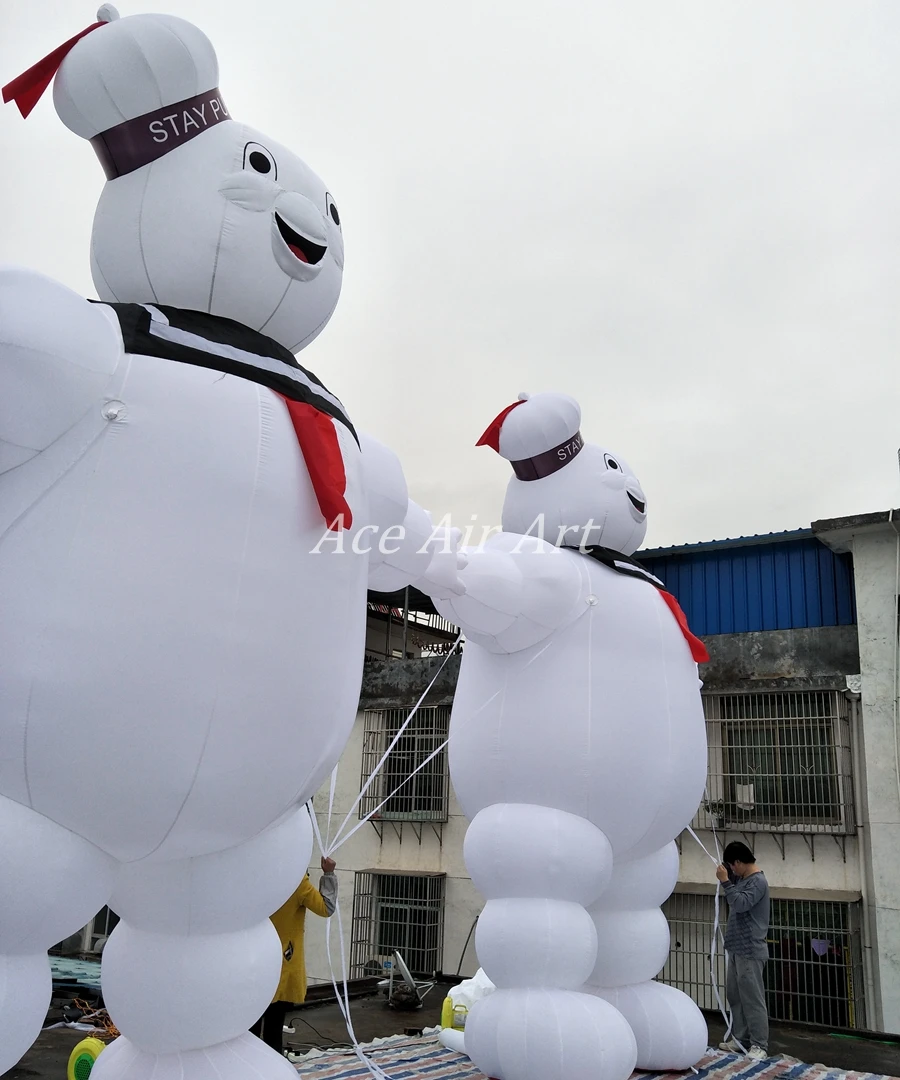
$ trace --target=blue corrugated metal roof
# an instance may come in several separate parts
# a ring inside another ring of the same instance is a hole
[[[664,547],[645,549],[637,554],[640,559],[666,554],[683,553],[695,551],[703,551],[719,548],[757,545],[811,537],[815,535],[811,528],[803,528],[794,530],[790,530],[707,541]]]
[[[807,530],[785,533],[638,552],[636,557],[662,581],[677,598],[693,631],[702,635],[852,624],[856,622],[855,598],[851,555],[834,553]]]

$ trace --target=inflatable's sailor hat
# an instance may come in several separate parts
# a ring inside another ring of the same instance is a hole
[[[541,479],[561,469],[577,456],[585,445],[580,433],[581,415],[580,405],[571,397],[565,394],[548,392],[531,395],[523,392],[514,403],[506,408],[493,420],[476,445],[488,445],[511,463],[517,479],[527,481]]]
[[[53,94],[56,111],[67,128],[92,143],[109,179],[135,171],[230,117],[218,90],[218,63],[211,41],[192,24],[173,16],[154,14],[135,15],[120,19],[116,8],[105,3],[97,13],[97,21],[62,45],[2,89],[4,101],[15,101],[24,117],[30,113],[55,76]]]

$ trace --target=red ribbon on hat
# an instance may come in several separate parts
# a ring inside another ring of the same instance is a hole
[[[67,55],[79,40],[107,23],[102,21],[98,21],[74,36],[2,88],[3,103],[15,101],[24,119],[28,116],[50,84]]]
[[[500,432],[503,422],[508,414],[516,407],[525,403],[524,400],[518,400],[506,408],[493,420],[477,442],[476,446],[487,445],[499,453],[499,440]]]

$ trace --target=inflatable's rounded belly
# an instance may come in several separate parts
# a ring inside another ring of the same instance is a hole
[[[0,732],[0,792],[32,806],[122,858],[185,856],[241,843],[271,822],[296,798],[308,798],[335,760],[352,727],[363,656],[366,564],[358,555],[312,554],[325,529],[286,409],[274,393],[242,380],[150,358],[134,356],[122,395],[125,413],[7,532],[0,543]],[[357,461],[348,461],[348,496],[355,511],[362,506]]]
[[[667,843],[689,822],[702,797],[707,767],[705,728],[697,671],[679,627],[652,585],[613,575],[597,606],[548,642],[516,654],[498,656],[471,644],[466,648],[451,721],[450,762],[452,781],[464,813],[469,817],[494,802],[530,802],[556,807],[589,819],[607,834],[617,854],[650,852]]]

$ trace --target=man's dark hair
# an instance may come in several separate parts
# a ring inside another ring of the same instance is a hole
[[[737,861],[747,864],[755,863],[755,858],[754,854],[748,846],[742,842],[738,841],[734,841],[727,844],[723,852],[722,860],[726,865],[730,865]]]

